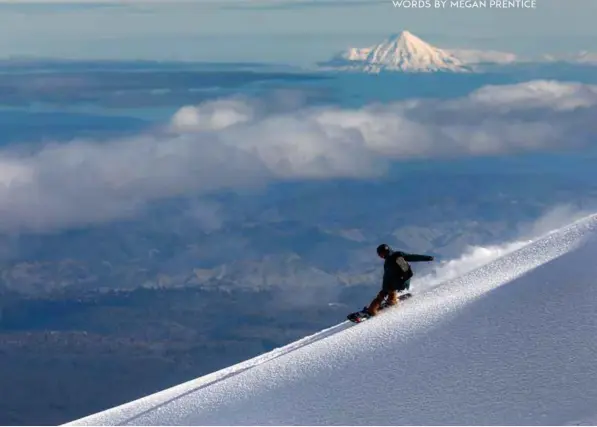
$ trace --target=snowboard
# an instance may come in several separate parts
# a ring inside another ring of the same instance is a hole
[[[354,323],[360,323],[372,317],[366,311],[367,307],[365,307],[361,310],[356,312],[350,313],[347,317],[348,320]],[[410,292],[399,296],[398,299],[399,301],[403,301],[408,299],[413,296]],[[388,307],[389,307],[385,300],[381,305],[379,310],[381,311]]]

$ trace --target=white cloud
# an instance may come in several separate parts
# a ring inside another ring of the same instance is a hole
[[[464,62],[468,64],[492,63],[499,64],[511,64],[522,60],[514,53],[489,50],[459,49],[443,49],[460,59]]]
[[[194,132],[208,130],[220,130],[236,124],[250,121],[255,116],[254,106],[240,100],[219,100],[217,101],[211,101],[199,106],[187,106],[183,107],[176,113],[172,119],[172,130],[180,132]]]
[[[184,216],[191,219],[203,230],[207,232],[212,232],[220,229],[226,219],[226,214],[223,208],[219,204],[203,200],[203,201],[192,203],[190,207],[184,211]]]
[[[509,86],[489,86],[459,100],[413,100],[386,105],[374,105],[352,110],[327,107],[290,109],[286,104],[276,113],[276,106],[236,99],[219,101],[182,108],[173,118],[167,129],[141,136],[104,143],[80,141],[49,145],[32,154],[17,154],[6,150],[0,153],[0,229],[7,231],[27,228],[40,230],[108,220],[132,215],[147,202],[172,196],[199,195],[222,189],[259,185],[274,179],[323,179],[331,177],[363,178],[383,174],[389,162],[399,159],[480,155],[536,150],[592,143],[595,138],[597,90],[594,86],[541,81]]]
[[[597,98],[597,86],[588,85],[572,82],[564,84],[556,81],[537,81],[508,87],[496,86],[487,86],[475,92],[470,98],[473,103],[494,108],[520,109],[539,108],[549,108],[559,111],[566,111],[594,106]]]

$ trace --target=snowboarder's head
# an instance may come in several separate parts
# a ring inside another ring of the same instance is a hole
[[[385,259],[390,253],[391,252],[391,248],[386,244],[380,244],[377,248],[377,253],[379,257]]]

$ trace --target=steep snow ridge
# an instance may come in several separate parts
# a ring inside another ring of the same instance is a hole
[[[208,425],[369,424],[509,424],[528,425],[563,424],[592,417],[597,396],[597,371],[594,365],[594,355],[597,351],[597,318],[594,307],[597,302],[595,252],[597,248],[597,215],[592,215],[545,236],[491,263],[433,289],[422,292],[399,308],[388,311],[363,324],[352,327],[345,322],[311,337],[246,362],[119,407],[76,421],[75,425],[126,424],[130,425],[199,424]]]

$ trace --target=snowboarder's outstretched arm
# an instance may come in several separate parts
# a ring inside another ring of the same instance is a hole
[[[414,254],[404,253],[403,256],[404,259],[409,262],[416,262],[431,261],[435,260],[433,256],[418,254]]]

